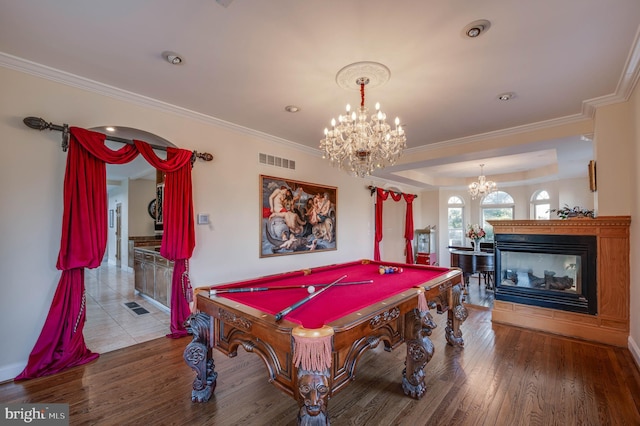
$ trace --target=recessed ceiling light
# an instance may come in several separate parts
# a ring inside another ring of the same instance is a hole
[[[515,97],[515,93],[511,92],[509,92],[505,93],[499,94],[497,98],[502,101],[508,101],[514,98]]]
[[[463,31],[463,35],[469,38],[476,38],[478,37],[489,29],[491,25],[490,21],[482,19],[484,20],[478,20],[471,23],[464,27]]]
[[[178,53],[168,51],[164,51],[162,55],[168,62],[174,65],[179,65],[183,63],[183,61],[182,57],[177,54]]]
[[[289,105],[284,108],[286,112],[295,113],[300,111],[300,108],[297,106],[293,105]]]

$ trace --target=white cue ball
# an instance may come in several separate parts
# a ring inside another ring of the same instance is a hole
[[[313,286],[309,286],[308,289],[308,293],[313,294],[315,291],[315,287]]]

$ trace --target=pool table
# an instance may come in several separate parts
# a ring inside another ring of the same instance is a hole
[[[406,366],[402,374],[402,387],[406,395],[419,399],[426,392],[424,368],[433,355],[434,347],[428,336],[436,325],[429,311],[434,308],[439,313],[448,312],[445,337],[448,344],[460,347],[464,345],[460,326],[468,315],[461,298],[462,278],[461,270],[425,265],[412,265],[362,260],[284,273],[239,282],[195,289],[196,309],[185,324],[194,337],[184,351],[184,360],[196,373],[192,391],[193,402],[207,402],[215,389],[217,375],[211,349],[215,348],[230,357],[236,356],[238,346],[261,357],[267,368],[269,381],[299,403],[298,424],[329,424],[328,399],[346,387],[355,377],[356,364],[363,353],[382,344],[389,352],[406,342]]]

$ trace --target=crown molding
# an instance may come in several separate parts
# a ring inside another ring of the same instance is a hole
[[[145,107],[191,119],[251,136],[266,141],[282,145],[288,148],[304,152],[313,156],[321,156],[320,151],[291,141],[203,114],[148,97],[105,84],[33,62],[8,54],[0,51],[0,66],[59,83],[123,101]]]

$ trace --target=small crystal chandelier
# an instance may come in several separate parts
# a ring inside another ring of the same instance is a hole
[[[395,119],[395,125],[393,129],[386,121],[386,115],[380,109],[379,103],[376,104],[376,113],[369,117],[365,102],[364,88],[370,81],[368,77],[360,77],[356,79],[356,84],[360,87],[361,103],[357,111],[351,111],[350,105],[346,105],[346,115],[339,115],[338,122],[332,118],[330,129],[325,128],[324,132],[325,138],[320,141],[320,148],[323,152],[323,158],[328,158],[332,164],[361,178],[371,174],[375,170],[389,165],[393,165],[400,156],[406,146],[406,136],[398,118]]]
[[[497,189],[497,185],[494,181],[486,180],[483,171],[484,164],[480,164],[481,170],[480,175],[477,182],[474,182],[469,185],[468,190],[473,200],[479,197],[483,197],[496,190]]]

